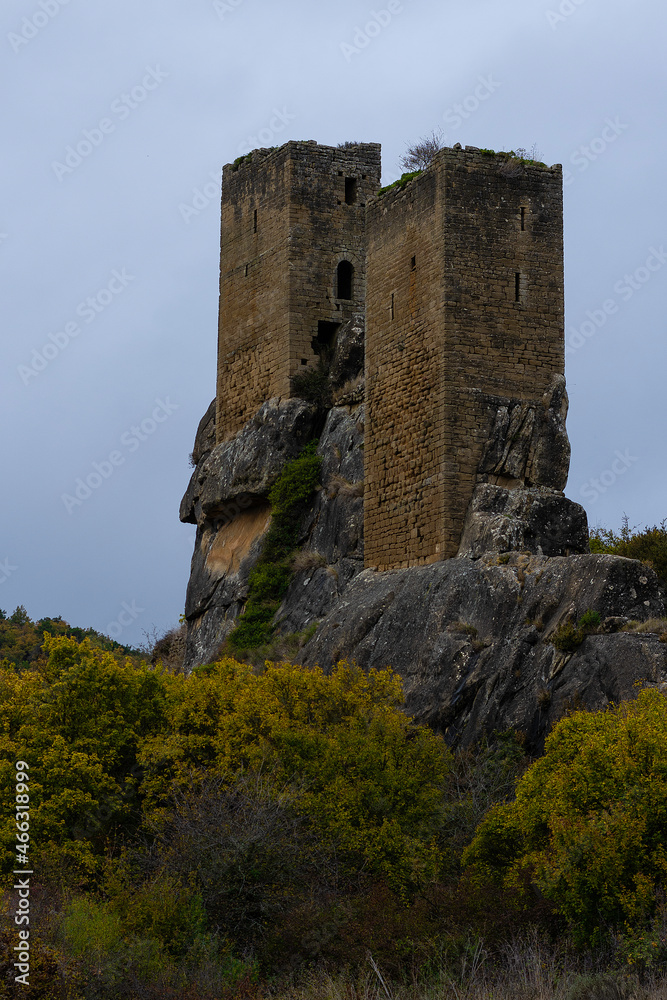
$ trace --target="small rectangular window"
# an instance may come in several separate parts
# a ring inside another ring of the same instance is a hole
[[[394,320],[395,316],[394,297],[394,293],[391,293],[390,315],[391,320]]]
[[[353,204],[356,202],[357,190],[357,180],[353,177],[345,177],[345,204]]]
[[[521,231],[525,231],[526,208],[522,206],[520,210],[521,214]]]
[[[247,277],[249,272],[249,266],[247,263],[245,266],[245,277]]]
[[[415,270],[416,268],[416,256],[412,256],[411,259],[411,270]]]
[[[515,301],[518,302],[520,301],[520,295],[521,287],[520,289],[521,281],[521,276],[518,271],[515,275]]]
[[[257,215],[258,217],[257,209],[255,209],[254,212],[254,217],[253,221],[254,231],[256,233],[258,228],[257,221]]]

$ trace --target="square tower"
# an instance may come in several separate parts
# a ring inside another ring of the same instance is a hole
[[[366,228],[368,263],[367,283],[365,479],[364,530],[366,566],[387,569],[429,563],[456,555],[477,472],[499,397],[513,397],[539,404],[553,377],[564,373],[563,243],[562,238],[562,170],[470,148],[441,150],[426,170],[405,185],[390,188],[368,203]]]
[[[319,355],[332,344],[337,326],[364,308],[366,289],[365,221],[366,204],[380,185],[380,144],[368,143],[329,147],[310,141],[291,141],[275,149],[259,149],[223,169],[222,187],[220,295],[219,312],[216,433],[218,442],[236,433],[269,397],[289,397],[291,376],[317,364]]]

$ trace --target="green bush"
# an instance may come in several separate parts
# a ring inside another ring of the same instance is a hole
[[[569,621],[560,626],[552,635],[549,640],[558,650],[565,652],[572,652],[581,645],[586,635],[595,633],[601,625],[601,618],[597,611],[589,609],[582,615],[577,624]]]
[[[309,443],[297,458],[286,463],[277,481],[268,494],[273,516],[259,558],[249,577],[248,597],[243,615],[226,641],[233,651],[252,649],[269,642],[275,631],[273,620],[282,598],[294,575],[291,562],[293,552],[297,545],[302,521],[319,480],[322,459],[316,454],[317,440]]]
[[[416,170],[411,172],[403,173],[400,178],[395,181],[394,182],[379,189],[378,194],[379,196],[390,190],[401,190],[413,179],[421,174],[423,170]]]
[[[403,697],[400,681],[389,670],[365,672],[342,661],[327,677],[318,669],[305,669],[285,663],[268,665],[259,677],[248,665],[225,659],[209,670],[182,681],[173,677],[175,697],[168,737],[156,736],[146,742],[142,760],[147,773],[144,785],[150,815],[159,821],[175,787],[195,791],[207,772],[229,782],[231,790],[242,776],[259,772],[270,774],[277,800],[291,798],[295,815],[306,817],[324,848],[336,847],[341,865],[376,873],[400,891],[426,882],[439,871],[443,853],[436,843],[444,809],[444,783],[452,758],[442,739],[425,727],[414,725],[400,709]]]
[[[667,586],[667,518],[658,525],[646,526],[641,532],[629,527],[629,518],[624,514],[620,531],[616,533],[609,529],[597,527],[590,530],[590,552],[614,554],[638,560],[650,564],[664,586]]]
[[[659,886],[667,883],[667,699],[655,689],[646,689],[634,700],[600,713],[577,712],[561,721],[547,739],[544,754],[518,782],[515,802],[492,807],[463,856],[463,863],[478,885],[500,886],[528,905],[531,889],[543,895],[569,923],[579,945],[597,941],[606,927],[643,928],[654,914]]]
[[[332,389],[329,377],[330,364],[328,358],[321,356],[317,366],[298,373],[292,377],[291,382],[292,391],[298,397],[314,404],[324,410],[332,405]]]

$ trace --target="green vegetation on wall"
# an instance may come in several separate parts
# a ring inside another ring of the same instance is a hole
[[[500,885],[526,906],[535,890],[551,902],[568,922],[575,938],[581,945],[598,941],[611,927],[622,928],[632,939],[646,932],[656,911],[660,885],[667,886],[667,702],[656,689],[645,689],[636,699],[604,712],[577,712],[561,721],[546,740],[544,756],[529,769],[517,786],[515,802],[494,807],[482,822],[470,847],[464,852],[463,861],[480,885]]]
[[[269,641],[274,631],[274,616],[293,576],[290,558],[297,545],[301,522],[319,481],[321,458],[316,454],[317,440],[309,443],[297,458],[287,463],[269,494],[272,513],[271,523],[266,535],[260,557],[250,573],[248,597],[243,615],[227,640],[230,648],[235,651],[255,648]]]
[[[323,960],[337,967],[362,968],[370,951],[382,970],[403,979],[433,968],[447,968],[447,981],[459,982],[474,953],[491,954],[493,940],[506,943],[531,922],[563,940],[568,932],[580,947],[615,940],[616,954],[637,968],[667,959],[662,893],[667,883],[667,698],[654,687],[605,712],[577,712],[560,721],[548,738],[543,759],[527,762],[518,733],[508,733],[452,754],[440,736],[404,714],[401,682],[389,669],[365,671],[342,661],[330,674],[285,663],[266,664],[261,671],[229,658],[182,675],[133,660],[62,634],[46,640],[41,656],[24,666],[4,660],[0,670],[0,859],[5,877],[15,868],[15,762],[30,764],[30,860],[49,904],[38,915],[31,953],[35,982],[67,984],[54,998],[178,997],[182,1000],[226,1000],[270,995],[266,980]],[[16,927],[0,914],[0,974],[7,976]],[[292,470],[274,499],[287,510],[302,477]],[[273,555],[285,552],[294,538],[287,530],[273,535]]]
[[[658,525],[646,526],[640,531],[629,527],[628,515],[624,515],[620,531],[616,533],[612,530],[601,527],[593,528],[590,533],[590,552],[601,554],[608,553],[639,560],[648,564],[662,581],[663,586],[667,586],[667,518]]]

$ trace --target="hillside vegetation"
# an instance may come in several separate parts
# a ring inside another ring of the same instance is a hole
[[[59,618],[33,623],[22,608],[0,615],[0,858],[6,888],[17,864],[16,761],[26,761],[30,776],[31,987],[14,984],[15,896],[5,890],[0,925],[0,997],[230,1000],[234,998],[433,998],[564,998],[665,997],[667,950],[667,698],[655,685],[606,712],[571,711],[554,727],[539,760],[527,759],[519,732],[498,733],[475,747],[453,750],[434,732],[404,714],[401,681],[390,669],[364,672],[344,660],[328,675],[284,662],[253,666],[228,657],[184,675]],[[659,573],[664,527],[647,530],[643,543]],[[600,544],[630,544],[634,539],[607,534]]]

